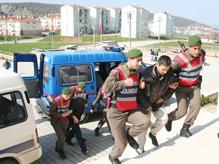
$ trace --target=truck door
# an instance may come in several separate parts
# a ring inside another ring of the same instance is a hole
[[[18,73],[24,80],[30,98],[38,98],[40,95],[40,88],[42,88],[40,83],[38,66],[37,57],[35,54],[27,53],[15,53],[14,56],[14,72]]]

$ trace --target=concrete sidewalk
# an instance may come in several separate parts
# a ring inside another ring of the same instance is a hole
[[[134,163],[162,164],[166,163],[171,164],[195,164],[193,163],[202,164],[215,164],[219,162],[218,154],[219,148],[219,138],[217,138],[217,134],[219,131],[219,117],[215,113],[211,113],[207,112],[202,109],[197,118],[195,126],[190,129],[193,134],[193,136],[187,139],[179,136],[179,132],[183,123],[183,119],[173,122],[173,129],[171,132],[167,132],[164,127],[157,137],[160,144],[158,148],[154,147],[151,143],[151,141],[148,137],[145,147],[145,153],[138,155],[129,145],[120,159],[122,163],[132,164]],[[108,155],[91,163],[95,164],[110,163],[108,159]]]

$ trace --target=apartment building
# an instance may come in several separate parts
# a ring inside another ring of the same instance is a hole
[[[121,29],[121,8],[108,8],[108,9],[110,13],[110,20],[109,29],[110,33],[120,33]]]
[[[0,35],[17,36],[26,36],[37,35],[41,34],[41,24],[39,20],[32,18],[30,18],[18,16],[16,17],[4,17],[0,18]]]
[[[172,18],[172,16],[166,12],[158,12],[160,13],[155,13],[154,16],[153,22],[149,28],[151,32],[152,35],[155,36],[161,36],[168,37],[173,35],[174,31],[174,26]]]
[[[52,13],[54,14],[49,14],[45,16],[40,18],[41,24],[41,29],[44,31],[56,31],[60,30],[60,13]]]
[[[80,36],[82,35],[91,33],[89,13],[89,9],[87,7],[76,5],[63,5],[65,6],[61,6],[61,35],[64,36]]]
[[[101,33],[105,34],[110,32],[110,11],[108,9],[99,7],[89,7],[90,13],[90,19],[91,21],[90,28],[95,30],[95,34],[96,33],[102,34]]]
[[[143,8],[137,6],[129,5],[129,6],[122,8],[122,18],[121,29],[121,36],[124,37],[139,38],[143,38],[148,36],[148,26],[149,16],[149,12]]]

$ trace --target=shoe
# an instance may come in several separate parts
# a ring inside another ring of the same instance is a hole
[[[150,131],[149,136],[151,138],[152,142],[153,145],[157,147],[159,146],[159,144],[156,138],[156,136],[154,136]]]
[[[168,119],[168,121],[165,126],[166,129],[169,133],[172,129],[172,120]]]
[[[88,151],[86,148],[85,150],[81,150],[81,151],[85,156],[88,152]]]
[[[66,143],[70,146],[74,146],[74,144],[70,141],[72,140],[66,140]]]
[[[109,155],[109,159],[112,164],[121,164],[121,163],[118,158],[114,158]]]
[[[85,142],[88,140],[82,137],[82,140]]]
[[[55,150],[59,155],[61,159],[66,159],[66,157],[64,152],[61,148],[59,151],[56,147]]]
[[[126,134],[127,140],[129,144],[132,148],[136,150],[139,149],[139,145],[135,139],[131,136],[129,134],[129,127],[126,132]]]
[[[180,136],[188,138],[191,136],[192,136],[192,134],[189,130],[190,125],[186,124],[183,124],[183,126],[180,131]]]
[[[139,150],[141,149],[135,151],[139,154],[143,154],[145,152],[144,148],[143,150]]]
[[[99,128],[97,128],[99,127],[95,128],[94,132],[95,130],[95,136],[99,136]]]

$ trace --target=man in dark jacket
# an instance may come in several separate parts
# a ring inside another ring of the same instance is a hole
[[[165,111],[161,110],[160,108],[163,104],[166,101],[171,97],[175,90],[178,85],[178,79],[177,77],[171,68],[171,60],[168,56],[164,55],[158,59],[158,60],[156,64],[148,67],[142,72],[142,77],[141,81],[143,81],[144,86],[139,86],[143,89],[139,89],[138,96],[138,104],[141,111],[146,114],[150,117],[152,113],[156,120],[155,121],[151,126],[149,136],[152,140],[152,144],[156,146],[159,146],[158,142],[156,138],[156,135],[162,128],[166,123],[168,119],[166,114]],[[147,131],[145,131],[138,136],[139,144],[140,148],[140,152],[144,152],[144,146],[146,138],[146,135]]]

